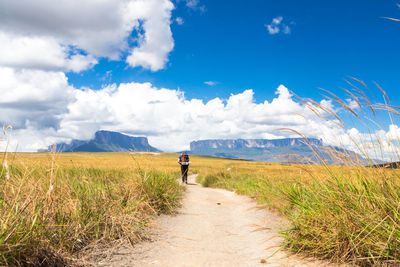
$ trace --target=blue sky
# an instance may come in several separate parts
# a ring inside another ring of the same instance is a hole
[[[124,62],[113,62],[103,58],[93,69],[80,73],[68,73],[69,81],[77,87],[84,86],[99,88],[105,83],[136,82],[150,82],[159,87],[181,88],[188,98],[211,99],[215,97],[228,98],[231,93],[237,93],[249,88],[254,89],[256,101],[262,102],[273,97],[276,87],[283,84],[301,96],[321,99],[319,88],[329,89],[340,95],[340,87],[348,87],[344,80],[351,76],[361,79],[371,85],[371,91],[380,101],[380,96],[372,85],[373,80],[378,83],[387,91],[393,103],[400,103],[399,82],[398,78],[400,57],[398,50],[400,46],[400,23],[387,20],[382,17],[400,17],[400,10],[397,5],[398,1],[387,0],[349,1],[342,0],[328,1],[311,1],[283,0],[275,1],[249,0],[221,1],[209,1],[203,0],[197,5],[205,7],[205,11],[189,8],[183,0],[175,4],[171,19],[183,18],[182,26],[175,23],[171,25],[175,45],[165,69],[155,72],[138,67],[134,68],[130,67]],[[270,24],[273,18],[283,16],[283,22],[291,28],[290,34],[281,33],[270,35],[265,25]],[[217,85],[207,86],[204,81],[215,81]],[[112,71],[112,75],[106,75],[106,71]]]
[[[165,151],[187,150],[191,141],[205,139],[263,138],[272,139],[298,136],[279,128],[294,129],[309,137],[321,138],[328,145],[343,145],[354,150],[353,139],[366,145],[371,139],[368,129],[355,119],[346,116],[340,106],[329,100],[319,88],[330,90],[344,99],[348,98],[341,88],[350,88],[346,81],[350,76],[365,81],[369,87],[365,91],[377,102],[383,102],[383,97],[373,83],[377,82],[388,94],[392,104],[400,106],[399,79],[400,23],[383,17],[400,18],[399,0],[346,0],[325,1],[271,0],[104,0],[100,1],[84,0],[1,0],[0,6],[0,124],[13,126],[11,137],[0,142],[0,150],[9,144],[20,151],[35,151],[57,142],[69,142],[73,139],[88,140],[99,130],[109,130],[149,138],[150,144]],[[386,111],[374,119],[368,111],[364,112],[355,102],[347,102],[366,120],[375,119],[379,126],[371,122],[371,131],[376,137],[388,139],[385,150],[390,150],[390,140],[400,139],[400,129],[395,115],[392,122]],[[339,113],[347,125],[343,129],[322,109],[319,118],[290,92],[316,101],[325,108]]]

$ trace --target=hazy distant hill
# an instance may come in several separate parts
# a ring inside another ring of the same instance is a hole
[[[64,143],[57,144],[57,151],[62,152],[115,152],[138,151],[142,151],[155,152],[159,151],[158,149],[153,147],[148,143],[148,139],[145,137],[133,137],[123,134],[117,132],[105,131],[97,131],[93,139],[89,140],[72,140],[72,142],[68,144]],[[54,146],[50,146],[48,150],[52,150]]]
[[[347,154],[350,158],[360,158],[361,161],[365,161],[361,157],[354,152],[334,147],[324,146],[321,140],[313,138],[308,139],[300,138],[287,138],[283,139],[247,139],[225,140],[202,140],[190,142],[190,153],[194,154],[214,156],[229,158],[244,159],[259,161],[276,162],[307,162],[311,161],[315,162],[319,162],[319,159],[317,159],[313,150],[318,152],[324,161],[328,163],[339,163],[339,161],[331,157],[328,151],[336,150],[338,152]]]

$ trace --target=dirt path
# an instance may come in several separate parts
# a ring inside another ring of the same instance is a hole
[[[281,239],[277,232],[285,221],[281,218],[266,210],[256,208],[256,203],[249,198],[225,190],[205,188],[195,183],[195,175],[191,175],[182,207],[176,216],[161,216],[154,222],[154,241],[141,243],[132,248],[120,248],[109,258],[98,263],[99,266],[208,266],[326,266],[322,262],[305,260],[294,256],[290,256],[280,248]],[[261,226],[268,226],[268,229],[256,231]],[[266,263],[261,263],[261,259],[265,259]]]

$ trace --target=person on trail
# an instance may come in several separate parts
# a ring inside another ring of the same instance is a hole
[[[189,159],[189,155],[186,153],[182,153],[179,157],[178,162],[181,166],[182,179],[182,183],[186,183],[187,185],[187,176],[190,163]]]

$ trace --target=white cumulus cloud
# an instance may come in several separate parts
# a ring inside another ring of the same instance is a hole
[[[78,72],[90,68],[97,63],[97,59],[91,55],[76,54],[70,47],[61,45],[55,39],[50,37],[24,36],[15,36],[11,34],[5,34],[4,32],[0,32],[0,65],[12,67],[16,68],[20,67],[29,68],[33,68],[45,70],[62,70]]]
[[[0,93],[2,97],[0,99],[0,122],[3,124],[10,124],[17,129],[25,128],[29,126],[39,129],[48,127],[57,128],[60,120],[59,116],[67,111],[67,106],[73,99],[73,88],[69,86],[65,75],[61,72],[48,72],[37,70],[17,70],[10,68],[0,67]]]
[[[89,68],[97,63],[97,58],[104,57],[114,60],[120,60],[124,52],[130,54],[126,60],[133,67],[140,66],[155,71],[163,68],[168,60],[168,55],[174,46],[170,25],[171,11],[174,7],[170,0],[104,0],[100,1],[84,0],[80,1],[62,0],[57,1],[47,0],[32,1],[28,0],[1,0],[0,5],[0,65],[11,67],[31,68],[61,70],[78,72]]]
[[[156,71],[163,68],[168,60],[168,53],[173,50],[174,44],[170,27],[171,21],[171,12],[174,6],[169,0],[147,0],[145,1],[134,1],[129,4],[129,17],[137,18],[137,20],[144,20],[142,27],[145,32],[144,35],[139,34],[138,41],[138,46],[133,48],[130,55],[128,56],[127,61],[132,67],[140,66]]]

